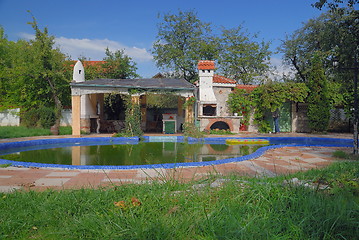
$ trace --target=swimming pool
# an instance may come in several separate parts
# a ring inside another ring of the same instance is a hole
[[[257,146],[253,147],[253,151],[248,151],[243,157],[241,154],[235,155],[229,154],[222,154],[222,157],[210,158],[206,160],[194,161],[187,162],[182,160],[173,162],[163,160],[163,161],[147,164],[139,164],[135,162],[125,165],[115,165],[110,163],[110,165],[94,165],[89,162],[89,165],[81,165],[81,156],[76,165],[68,164],[62,164],[15,161],[4,159],[0,156],[0,164],[10,164],[14,166],[29,167],[49,167],[75,169],[125,169],[148,168],[163,168],[186,167],[204,166],[249,160],[258,157],[269,149],[287,146],[313,146],[336,147],[353,147],[353,139],[321,138],[293,137],[258,137],[253,139],[268,139],[271,145]],[[185,139],[181,136],[157,136],[155,137],[146,137],[139,139],[138,137],[128,138],[117,138],[107,137],[91,138],[93,137],[79,138],[50,139],[23,141],[19,142],[4,143],[0,144],[0,155],[9,154],[15,154],[22,151],[29,151],[41,149],[52,149],[60,147],[70,147],[73,149],[90,146],[133,146],[145,143],[162,143],[164,151],[167,151],[166,148],[172,148],[172,145],[180,145],[185,143],[190,147],[199,144],[205,144],[211,146],[211,148],[220,152],[224,149],[225,143],[226,139],[245,139],[236,137],[230,138],[202,138],[204,139],[189,138]],[[128,151],[123,153],[128,155]],[[167,156],[168,160],[172,156]],[[74,155],[74,150],[71,154]],[[49,155],[50,159],[53,156]]]

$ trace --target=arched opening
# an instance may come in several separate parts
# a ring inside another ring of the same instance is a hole
[[[230,130],[230,128],[228,124],[226,122],[222,121],[218,121],[214,123],[213,123],[210,128],[212,130]]]

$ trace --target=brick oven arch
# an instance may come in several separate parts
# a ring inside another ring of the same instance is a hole
[[[229,119],[220,118],[216,118],[214,119],[210,119],[205,129],[208,131],[218,128],[219,129],[223,129],[230,130],[232,132],[234,130],[233,127],[233,122]],[[220,127],[217,127],[218,124]],[[221,128],[221,126],[222,126],[224,127]]]

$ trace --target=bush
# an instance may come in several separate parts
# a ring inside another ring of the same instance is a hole
[[[22,114],[22,124],[26,127],[31,128],[35,127],[39,127],[48,129],[55,124],[56,119],[54,110],[52,108],[46,107],[42,107],[38,108],[32,109]]]
[[[197,127],[192,123],[188,123],[188,122],[183,124],[184,135],[185,137],[202,138],[204,137],[204,133],[200,131],[198,127]]]

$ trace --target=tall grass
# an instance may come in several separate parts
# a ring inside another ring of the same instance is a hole
[[[29,137],[32,136],[42,136],[51,135],[50,129],[36,128],[29,128],[22,126],[0,126],[0,139],[9,138]],[[72,132],[71,127],[60,127],[60,134],[63,135],[70,135]]]
[[[138,185],[113,186],[105,189],[90,189],[36,192],[28,192],[0,193],[0,239],[194,239],[356,239],[359,234],[358,222],[359,216],[358,193],[338,186],[337,192],[321,191],[309,188],[283,184],[283,179],[295,177],[309,179],[318,174],[326,175],[328,183],[337,181],[334,173],[339,169],[350,179],[357,178],[359,173],[359,162],[353,162],[349,165],[340,163],[328,169],[276,178],[248,178],[244,181],[241,177],[233,176],[221,187],[213,188],[209,186],[197,189],[192,186],[199,182],[181,183],[175,181]],[[208,179],[209,184],[214,179]]]

